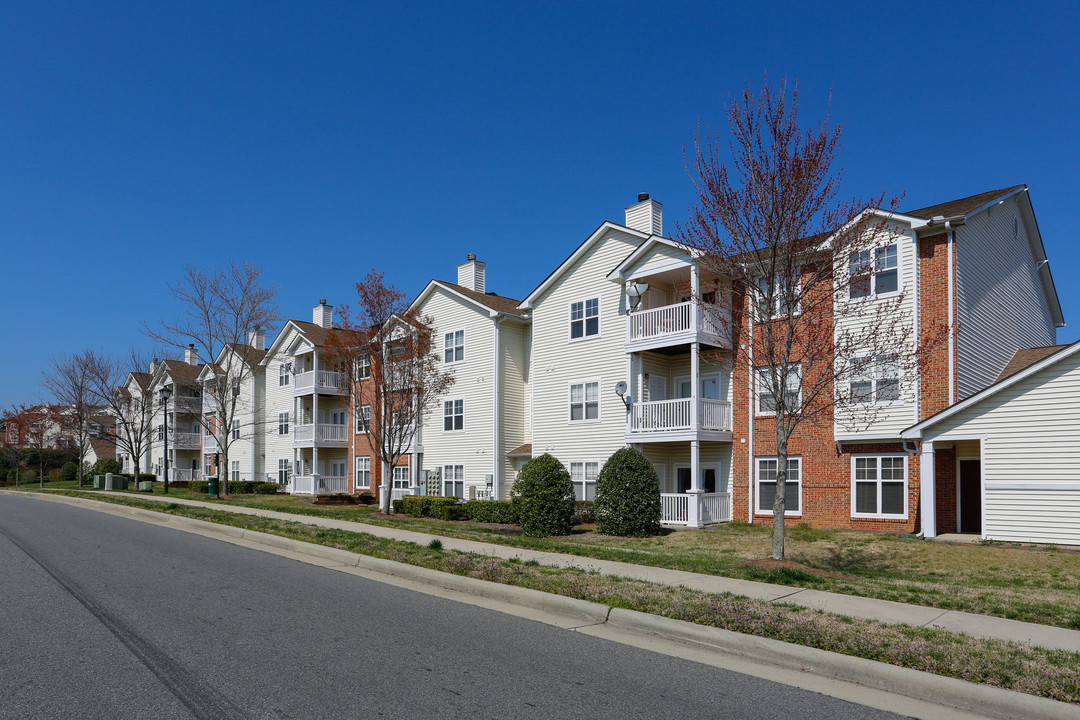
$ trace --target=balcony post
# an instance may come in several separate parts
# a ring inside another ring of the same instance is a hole
[[[691,398],[690,417],[691,429],[696,431],[700,428],[699,419],[700,367],[700,343],[694,341],[691,345]]]
[[[693,263],[690,267],[691,280],[690,317],[690,329],[695,335],[699,332],[700,288],[700,280],[697,265]]]
[[[702,527],[701,514],[702,490],[700,486],[700,442],[694,439],[691,443],[691,486],[688,493],[687,522],[688,527]]]

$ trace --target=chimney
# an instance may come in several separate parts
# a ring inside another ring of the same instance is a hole
[[[471,290],[481,293],[485,293],[485,263],[477,260],[475,253],[468,253],[466,262],[458,266],[458,279],[457,284]]]
[[[257,350],[265,350],[265,331],[261,326],[257,326],[249,333],[249,345]]]
[[[190,365],[198,365],[197,351],[195,348],[194,344],[189,344],[188,348],[184,352],[184,358],[186,363]]]
[[[149,374],[152,375],[155,373],[159,360],[158,358],[153,358],[149,365]]]
[[[313,309],[313,322],[314,324],[327,329],[331,328],[333,323],[333,306],[327,304],[326,299],[319,299],[319,305]]]
[[[662,204],[650,198],[649,193],[638,193],[638,203],[625,208],[626,221],[625,225],[630,228],[648,234],[663,236],[662,221]]]

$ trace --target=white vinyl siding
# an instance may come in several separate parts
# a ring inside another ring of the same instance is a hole
[[[640,244],[639,238],[609,228],[555,278],[545,292],[534,300],[532,315],[533,358],[532,391],[533,457],[549,453],[563,461],[593,457],[604,460],[625,444],[626,416],[622,401],[613,391],[615,382],[626,379],[625,326],[625,299],[622,285],[607,280],[607,275]],[[594,297],[599,297],[600,335],[589,338],[580,345],[571,345],[573,352],[567,352],[568,316],[570,304]],[[598,423],[569,423],[569,385],[592,379],[598,379]]]
[[[1056,343],[1056,330],[1037,270],[1030,242],[1039,242],[1028,235],[1028,206],[1026,201],[1013,198],[989,211],[979,213],[955,231],[956,285],[956,319],[961,331],[956,334],[957,372],[957,400],[961,400],[982,389],[995,380],[1017,349],[1052,345]]]
[[[935,441],[939,438],[982,436],[982,482],[985,494],[984,536],[992,540],[1080,545],[1080,446],[1073,439],[1080,437],[1080,414],[1076,410],[1076,398],[1080,396],[1080,353],[1076,353],[927,428],[924,433],[924,441]],[[952,530],[938,526],[939,533]]]

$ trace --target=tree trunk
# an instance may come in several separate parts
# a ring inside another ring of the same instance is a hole
[[[778,414],[776,419],[777,451],[777,468],[773,514],[772,559],[781,561],[785,559],[785,548],[786,530],[785,523],[787,466],[788,450],[787,446],[788,438],[786,424]]]
[[[383,459],[380,463],[380,483],[379,488],[380,510],[385,514],[392,514],[392,507],[390,485],[388,481],[391,475],[390,468],[390,464]]]

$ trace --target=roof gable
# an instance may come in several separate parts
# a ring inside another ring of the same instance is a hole
[[[519,308],[519,301],[492,293],[481,293],[453,283],[433,279],[409,306],[408,312],[415,312],[436,290],[441,290],[466,302],[486,314],[504,314],[519,317],[527,317],[527,312]]]

